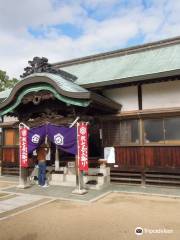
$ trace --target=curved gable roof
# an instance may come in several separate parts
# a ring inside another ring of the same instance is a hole
[[[81,98],[89,98],[89,91],[82,87],[61,77],[61,76],[49,73],[34,73],[36,74],[31,74],[31,75],[24,78],[16,84],[14,88],[8,89],[4,91],[0,92],[0,101],[6,100],[8,98],[16,92],[17,90],[26,85],[38,83],[46,83],[51,85],[61,94],[68,97]],[[81,96],[79,95],[80,93],[81,95]]]
[[[35,73],[30,75],[18,82],[12,90],[9,95],[4,101],[0,103],[0,115],[3,115],[11,111],[17,107],[20,103],[22,99],[27,93],[35,91],[36,92],[42,90],[48,90],[52,92],[56,98],[68,104],[72,104],[84,107],[88,106],[92,100],[99,104],[103,105],[107,107],[116,110],[121,110],[121,105],[116,103],[109,99],[91,92],[76,84],[61,77],[61,76],[49,73]]]
[[[89,99],[90,97],[90,92],[82,87],[74,83],[64,79],[60,76],[54,74],[46,73],[35,73],[23,79],[17,83],[13,89],[9,92],[9,96],[2,102],[0,107],[2,108],[9,104],[13,100],[16,95],[22,88],[34,85],[35,84],[48,84],[52,86],[60,95],[67,97],[78,99]],[[42,88],[43,90],[43,85]]]

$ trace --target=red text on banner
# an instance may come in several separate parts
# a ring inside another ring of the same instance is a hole
[[[20,126],[19,133],[19,149],[20,165],[21,167],[26,168],[28,167],[28,129],[26,128],[21,128]]]
[[[77,140],[78,138],[78,154],[79,170],[82,171],[88,171],[88,127],[86,123],[83,122],[78,124],[77,135],[78,135]]]

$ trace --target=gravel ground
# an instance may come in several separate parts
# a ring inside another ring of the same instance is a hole
[[[180,200],[168,198],[134,195],[118,193],[113,193],[95,203],[87,204],[55,200],[55,201],[20,214],[1,221],[0,224],[0,240],[72,240],[129,240],[133,239],[178,240],[180,236]],[[145,233],[141,236],[136,236],[134,231],[137,226],[151,230],[161,229],[170,230],[171,233]]]

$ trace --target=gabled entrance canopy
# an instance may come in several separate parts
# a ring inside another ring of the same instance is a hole
[[[116,112],[121,109],[121,105],[116,103],[109,99],[93,92],[87,90],[71,81],[66,80],[66,79],[59,75],[54,74],[44,72],[46,73],[34,73],[24,78],[18,83],[15,86],[12,90],[9,95],[5,100],[0,103],[0,116],[8,114],[16,116],[16,111],[22,104],[25,105],[26,103],[26,96],[33,94],[32,102],[36,105],[41,101],[41,96],[35,94],[42,92],[47,92],[51,95],[52,99],[54,99],[59,102],[63,103],[67,106],[75,106],[84,108],[92,106],[96,108],[100,108],[103,112]],[[45,95],[43,98],[45,99]],[[28,109],[25,110],[28,111]]]

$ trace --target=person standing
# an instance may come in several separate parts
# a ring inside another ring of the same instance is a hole
[[[37,157],[39,169],[38,174],[38,182],[39,186],[45,187],[49,187],[48,186],[46,183],[46,155],[47,155],[49,150],[47,145],[44,142],[39,148],[37,151]]]

